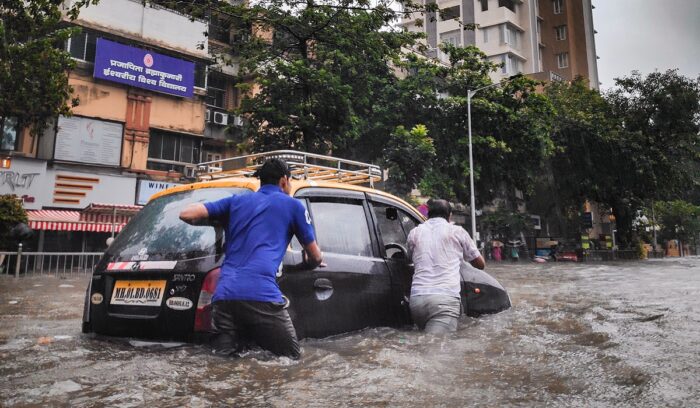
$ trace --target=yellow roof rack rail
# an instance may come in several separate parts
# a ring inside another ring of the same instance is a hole
[[[383,181],[383,173],[380,166],[361,162],[343,159],[331,156],[308,153],[291,150],[278,150],[268,152],[248,155],[200,163],[195,167],[196,177],[199,181],[216,180],[231,177],[252,177],[260,166],[269,158],[277,158],[285,160],[289,167],[293,178],[321,181],[329,181],[354,185],[367,184],[374,189],[374,183]]]

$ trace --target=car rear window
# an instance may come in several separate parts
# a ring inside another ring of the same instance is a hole
[[[106,252],[111,262],[117,261],[174,260],[195,258],[215,254],[223,243],[223,229],[206,226],[192,226],[179,219],[179,214],[188,204],[214,201],[235,194],[245,194],[253,192],[244,188],[204,188],[167,195],[160,197],[148,203],[119,234]]]

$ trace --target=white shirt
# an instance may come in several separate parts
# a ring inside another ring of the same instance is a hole
[[[462,259],[468,262],[477,258],[481,255],[473,240],[464,228],[449,223],[444,218],[435,217],[416,227],[409,234],[407,241],[409,256],[413,261],[415,269],[411,291],[411,296],[416,295],[443,294],[459,297],[461,288],[460,277],[460,267]]]

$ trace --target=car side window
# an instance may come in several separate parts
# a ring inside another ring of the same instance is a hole
[[[296,235],[294,235],[290,243],[291,247],[292,250],[299,251],[303,249],[303,248]],[[305,199],[299,199],[299,200],[307,209],[308,211],[307,203]]]
[[[406,245],[407,235],[403,229],[401,220],[402,216],[396,208],[382,203],[373,203],[373,207],[378,226],[382,239],[384,245],[395,243]]]
[[[408,236],[408,235],[412,229],[419,225],[419,222],[414,218],[410,216],[405,212],[401,210],[399,210],[399,217],[406,236]]]
[[[420,223],[404,211],[389,204],[374,202],[372,205],[380,234],[388,258],[395,258],[401,256],[399,248],[387,248],[386,246],[390,244],[400,244],[406,249],[408,233]]]
[[[309,205],[318,243],[323,252],[362,256],[372,256],[372,245],[362,200],[346,199],[337,199],[329,200],[312,198]]]

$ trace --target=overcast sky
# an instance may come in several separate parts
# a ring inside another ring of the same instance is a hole
[[[700,0],[593,0],[594,9],[593,14],[594,26],[597,31],[596,38],[596,50],[599,57],[598,66],[601,89],[607,89],[614,85],[614,78],[629,75],[633,69],[647,74],[655,70],[664,71],[671,68],[678,68],[681,74],[694,78],[700,76]]]

